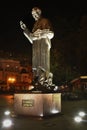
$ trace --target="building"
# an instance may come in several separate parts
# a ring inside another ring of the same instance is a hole
[[[9,77],[13,77],[17,80],[20,80],[20,74],[19,76],[20,68],[20,62],[15,60],[5,59],[0,59],[0,81],[5,81],[6,82],[7,81]]]
[[[32,76],[31,71],[31,67],[30,69],[29,65],[26,67],[21,66],[20,61],[16,60],[8,59],[0,59],[0,89],[7,90],[9,90],[10,87],[15,84],[15,88],[17,84],[18,87],[18,84],[23,83],[30,83],[31,81]]]
[[[87,76],[81,76],[77,78],[76,78],[71,81],[72,89],[73,91],[78,90],[83,91],[87,91]]]

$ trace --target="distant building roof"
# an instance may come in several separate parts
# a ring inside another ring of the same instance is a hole
[[[76,78],[71,81],[71,83],[73,83],[79,80],[87,81],[87,76],[81,76],[77,78]]]

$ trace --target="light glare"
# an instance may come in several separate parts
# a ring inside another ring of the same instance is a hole
[[[73,119],[77,122],[81,122],[82,120],[82,118],[78,116]]]
[[[85,112],[79,112],[79,116],[84,117],[86,115]]]
[[[5,111],[4,114],[6,115],[10,115],[10,111]]]
[[[60,111],[53,109],[51,112],[54,114],[58,113]]]
[[[40,114],[41,117],[43,117],[43,114]]]
[[[58,86],[55,86],[54,91],[57,91],[58,90]]]
[[[12,121],[9,119],[5,119],[3,122],[3,127],[10,127],[12,125]]]

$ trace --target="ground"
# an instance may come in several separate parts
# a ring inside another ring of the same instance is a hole
[[[13,105],[13,100],[14,100],[12,95],[0,95],[0,125],[1,129],[0,130],[6,130],[4,129],[9,130],[7,129],[12,130],[30,130],[28,129],[37,130],[58,130],[56,129],[63,130],[86,130],[87,128],[87,120],[86,122],[87,117],[85,115],[85,120],[79,123],[75,122],[74,119],[75,116],[78,115],[79,110],[80,111],[85,111],[87,114],[87,100],[74,100],[70,101],[66,100],[62,100],[61,103],[62,106],[61,113],[54,116],[44,117],[45,118],[37,117],[22,116],[12,117],[10,115],[10,119],[12,119],[13,124],[10,128],[6,129],[8,128],[3,128],[2,126],[2,122],[5,118],[9,118],[7,117],[5,117],[4,112],[7,109],[11,111],[13,111],[14,110]]]

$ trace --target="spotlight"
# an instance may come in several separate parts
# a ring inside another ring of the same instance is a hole
[[[57,91],[58,90],[58,86],[55,86],[54,89],[54,91]]]
[[[59,111],[55,109],[54,108],[51,112],[54,114],[58,113]]]
[[[6,115],[10,115],[10,111],[5,111],[4,114]]]
[[[86,115],[85,112],[79,112],[79,116],[84,117]]]
[[[82,118],[78,116],[74,118],[75,121],[79,123],[80,122],[82,121]]]
[[[10,127],[12,125],[12,121],[9,119],[5,119],[3,122],[3,127]]]

